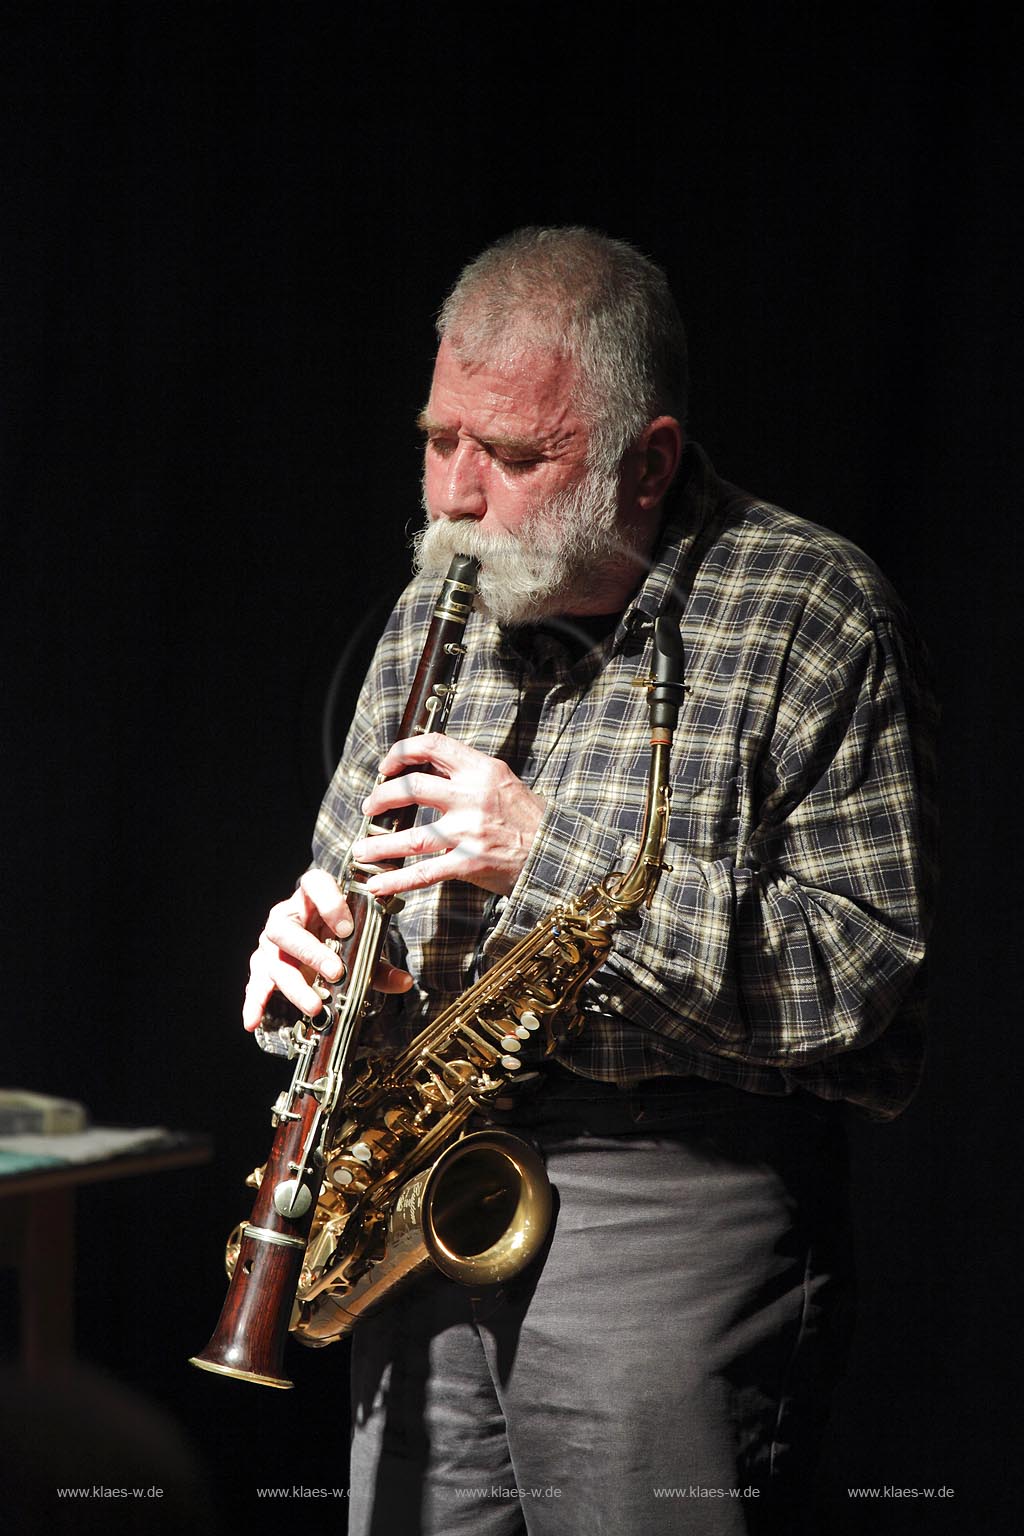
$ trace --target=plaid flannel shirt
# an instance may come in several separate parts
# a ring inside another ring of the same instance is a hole
[[[583,991],[585,1030],[558,1050],[559,1060],[583,1075],[624,1084],[662,1075],[695,1075],[759,1093],[808,1092],[855,1103],[879,1118],[897,1115],[914,1093],[922,1066],[923,962],[933,882],[932,706],[919,644],[901,603],[876,567],[850,542],[720,482],[700,449],[691,443],[652,568],[610,636],[581,657],[563,644],[558,624],[507,633],[476,613],[467,624],[467,653],[448,734],[503,760],[548,803],[514,891],[501,900],[458,880],[415,892],[392,924],[392,957],[417,977],[415,992],[386,1007],[371,1031],[370,1050],[404,1040],[564,899],[627,864],[638,845],[649,759],[646,699],[629,682],[650,668],[650,618],[682,600],[687,693],[674,743],[667,870],[639,924],[617,931],[611,956]],[[363,688],[344,752],[321,808],[314,839],[314,863],[340,872],[381,758],[395,737],[436,596],[437,580],[417,578],[397,602]]]

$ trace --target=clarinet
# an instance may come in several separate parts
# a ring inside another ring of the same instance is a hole
[[[353,932],[344,940],[328,940],[345,963],[341,979],[334,984],[317,975],[314,986],[323,1003],[321,1011],[281,1030],[279,1050],[296,1060],[291,1087],[280,1095],[271,1112],[275,1134],[249,1221],[241,1225],[233,1270],[218,1323],[207,1347],[189,1362],[205,1370],[283,1389],[292,1386],[283,1369],[283,1355],[297,1286],[322,1183],[332,1125],[353,1059],[373,977],[384,950],[390,916],[401,902],[372,896],[364,887],[376,866],[350,861],[340,883],[353,916]],[[462,640],[475,595],[478,561],[458,554],[452,561],[436,603],[397,739],[445,728],[465,650]],[[411,804],[362,829],[386,832],[407,830],[418,808]]]

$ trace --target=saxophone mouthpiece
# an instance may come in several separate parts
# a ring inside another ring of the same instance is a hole
[[[683,681],[684,663],[684,651],[678,621],[664,614],[655,619],[653,640],[654,658],[654,670],[649,701],[651,728],[674,731],[686,688]]]

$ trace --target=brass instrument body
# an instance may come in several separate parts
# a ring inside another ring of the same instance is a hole
[[[347,1094],[337,1141],[325,1167],[325,1183],[298,1290],[299,1309],[291,1328],[300,1341],[318,1347],[345,1336],[360,1316],[384,1303],[396,1288],[431,1264],[464,1283],[492,1284],[511,1278],[535,1256],[546,1237],[551,1192],[530,1148],[516,1138],[489,1131],[460,1139],[469,1116],[514,1084],[521,1066],[550,1055],[560,1040],[582,1028],[578,996],[608,957],[616,930],[652,901],[663,869],[670,805],[669,766],[673,730],[682,692],[679,629],[664,628],[656,635],[656,674],[648,680],[651,714],[651,757],[647,799],[638,852],[626,873],[612,873],[585,893],[556,908],[395,1057],[372,1063]],[[434,1206],[426,1194],[441,1189],[451,1160],[481,1134],[503,1149],[522,1177],[506,1231],[488,1248],[460,1250],[461,1270],[439,1234],[446,1208],[442,1199]]]

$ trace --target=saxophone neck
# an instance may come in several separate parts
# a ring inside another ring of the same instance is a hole
[[[651,765],[640,846],[628,870],[609,874],[601,884],[602,894],[611,908],[616,924],[652,903],[662,873],[669,868],[664,861],[664,852],[667,841],[671,794],[668,778],[670,744],[652,744]]]
[[[684,655],[678,621],[662,614],[654,622],[654,667],[651,675],[637,682],[647,690],[650,721],[650,762],[640,846],[632,864],[626,871],[609,875],[602,884],[602,892],[611,907],[616,922],[651,904],[661,875],[665,871],[664,852],[667,841],[670,809],[670,766],[673,736],[686,687],[683,680]]]

